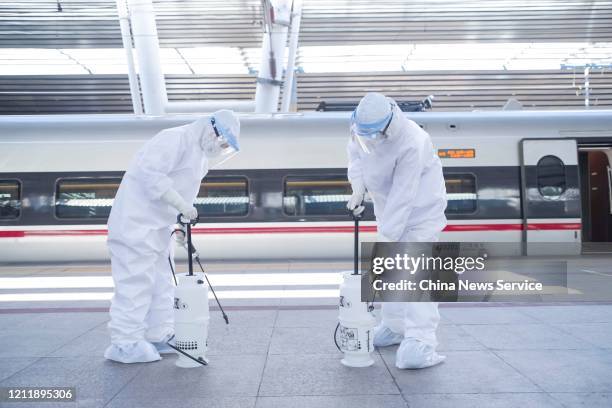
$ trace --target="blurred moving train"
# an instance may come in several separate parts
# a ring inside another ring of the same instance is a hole
[[[441,239],[449,241],[555,242],[578,243],[612,240],[611,190],[612,136],[612,110],[555,112],[519,111],[444,113],[411,113],[407,115],[431,134],[444,168],[448,197],[448,225]],[[211,172],[202,182],[196,205],[203,219],[195,228],[195,244],[207,259],[350,258],[352,247],[352,223],[344,206],[352,191],[346,177],[346,152],[350,112],[242,116],[241,154]],[[134,152],[159,130],[192,122],[197,116],[138,117],[125,115],[75,115],[67,116],[0,116],[0,262],[75,261],[106,260],[106,220],[123,173]],[[376,225],[370,203],[362,226],[363,240],[375,240]]]

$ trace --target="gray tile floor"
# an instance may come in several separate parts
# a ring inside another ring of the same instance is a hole
[[[175,368],[173,355],[151,364],[123,365],[103,360],[102,354],[109,341],[106,326],[109,314],[102,309],[98,312],[41,310],[52,305],[43,304],[29,305],[39,311],[15,310],[9,305],[0,305],[0,386],[77,386],[77,403],[44,403],[43,407],[107,407],[118,408],[215,407],[302,408],[431,407],[435,408],[490,407],[612,407],[612,305],[506,306],[442,305],[442,323],[439,329],[440,353],[448,357],[440,366],[417,371],[397,370],[394,365],[396,346],[376,351],[374,366],[363,369],[350,369],[340,364],[341,355],[333,346],[332,333],[336,323],[337,312],[330,301],[282,302],[278,298],[263,302],[235,302],[239,309],[228,310],[230,325],[226,326],[217,310],[211,312],[209,366],[193,369]],[[37,407],[41,404],[0,403],[2,407]],[[299,270],[310,271],[311,265],[299,265]],[[66,305],[76,308],[84,305],[74,302]]]
[[[397,370],[394,365],[396,346],[376,352],[374,366],[364,369],[349,369],[340,364],[341,355],[335,350],[331,336],[336,317],[336,310],[242,310],[229,312],[231,323],[229,327],[213,312],[210,336],[210,366],[188,370],[175,367],[173,355],[151,364],[123,365],[105,361],[101,355],[108,342],[105,313],[0,314],[0,386],[76,386],[79,404],[48,404],[44,406],[115,407],[161,407],[176,406],[189,407],[376,407],[612,407],[612,306],[456,307],[441,307],[441,313],[447,318],[439,328],[440,352],[448,357],[442,365],[419,371]],[[576,316],[594,309],[607,311],[608,322],[576,323]],[[6,404],[2,406],[25,407],[29,404]],[[560,314],[549,320],[556,307]],[[566,324],[560,316],[564,312],[568,317]]]

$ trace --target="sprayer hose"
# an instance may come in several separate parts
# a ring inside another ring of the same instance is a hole
[[[343,352],[342,351],[337,341],[337,333],[339,329],[340,325],[340,323],[338,323],[335,329],[334,334],[334,342],[339,351]]]

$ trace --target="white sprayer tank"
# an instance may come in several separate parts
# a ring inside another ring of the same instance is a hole
[[[361,275],[356,275],[351,272],[343,272],[343,281],[340,287],[339,324],[336,334],[336,340],[339,348],[344,353],[344,357],[341,361],[345,366],[354,367],[367,367],[375,363],[370,354],[374,351],[372,330],[376,324],[376,320],[373,312],[369,311],[367,303],[361,301]]]
[[[209,309],[208,288],[206,284],[204,273],[196,273],[190,276],[187,274],[177,274],[178,284],[175,290],[174,308],[175,324],[175,346],[181,350],[199,360],[206,362],[207,340],[209,321]],[[176,362],[176,366],[185,368],[198,367],[202,365],[178,352],[178,358]]]

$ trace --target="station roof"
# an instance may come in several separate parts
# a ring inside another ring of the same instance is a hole
[[[351,101],[369,90],[377,90],[408,99],[419,99],[431,94],[436,96],[434,110],[498,108],[510,97],[519,98],[526,108],[551,109],[581,107],[584,103],[584,83],[581,66],[587,64],[612,65],[612,1],[562,0],[531,2],[508,0],[469,1],[461,0],[384,0],[375,2],[362,0],[303,0],[304,5],[297,61],[299,110],[312,110],[323,100]],[[0,113],[97,112],[124,112],[130,109],[127,69],[121,41],[115,0],[6,0],[0,3]],[[255,87],[254,80],[259,63],[262,32],[261,0],[154,0],[163,65],[170,100],[223,99],[252,99]],[[592,106],[612,107],[612,69],[592,70],[591,83]]]
[[[466,42],[608,42],[612,40],[612,1],[598,0],[542,0],[536,1],[498,0],[378,0],[304,0],[300,43],[306,46],[402,43],[400,44]],[[121,48],[121,41],[115,0],[5,0],[0,3],[0,47],[63,48]],[[161,47],[178,48],[213,45],[258,48],[261,42],[261,0],[153,0]]]

